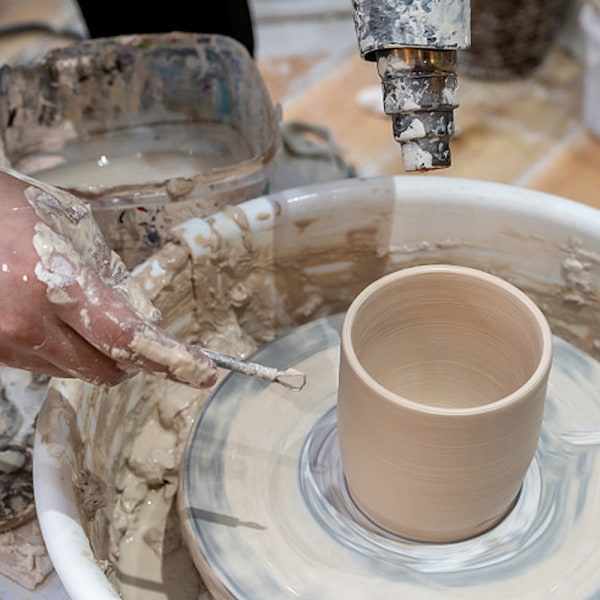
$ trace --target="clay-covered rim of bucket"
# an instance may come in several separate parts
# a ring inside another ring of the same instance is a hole
[[[281,145],[279,129],[280,108],[274,105],[256,63],[241,42],[224,35],[175,31],[168,33],[125,35],[87,40],[70,46],[50,50],[33,64],[4,66],[0,71],[0,99],[0,120],[5,124],[0,130],[1,162],[12,168],[31,175],[87,159],[96,159],[102,147],[108,156],[120,156],[114,149],[125,141],[113,142],[111,136],[154,127],[190,127],[213,126],[230,127],[247,147],[243,155],[222,164],[211,163],[179,181],[162,181],[160,177],[151,185],[61,186],[93,201],[96,208],[114,208],[117,201],[126,206],[178,200],[191,195],[210,194],[252,186],[268,178]],[[162,145],[155,141],[152,151],[161,151]]]

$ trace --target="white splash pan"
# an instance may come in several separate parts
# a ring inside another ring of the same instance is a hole
[[[251,200],[206,219],[192,219],[175,228],[178,251],[193,257],[196,266],[182,259],[176,275],[166,280],[155,255],[135,271],[140,276],[155,274],[145,281],[149,294],[163,313],[166,325],[177,335],[188,336],[213,299],[202,291],[217,280],[223,294],[216,305],[220,315],[236,314],[248,339],[254,339],[256,347],[305,322],[342,311],[362,288],[383,274],[413,264],[444,262],[467,265],[492,272],[525,289],[546,313],[556,334],[598,360],[600,351],[600,211],[554,196],[507,185],[444,177],[417,175],[344,180],[295,189]],[[34,480],[38,518],[55,569],[72,600],[110,600],[121,596],[98,565],[107,557],[103,527],[111,512],[84,524],[72,482],[81,480],[80,467],[107,483],[106,498],[113,499],[111,475],[130,447],[123,429],[148,414],[139,408],[153,402],[141,394],[148,379],[142,376],[124,384],[124,389],[101,390],[77,381],[53,380],[38,422],[34,455]],[[231,274],[252,288],[257,279],[246,258],[261,256],[261,281],[243,309],[230,303]],[[262,320],[248,319],[259,304],[263,307]],[[169,309],[167,300],[175,294],[179,300],[174,310]],[[113,400],[118,393],[122,395],[120,403]]]

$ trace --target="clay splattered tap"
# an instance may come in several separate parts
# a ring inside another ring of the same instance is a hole
[[[456,66],[457,49],[470,45],[470,0],[353,0],[355,27],[360,53],[365,60],[376,62],[383,89],[384,112],[392,117],[394,139],[401,145],[403,165],[406,171],[426,171],[431,169],[446,168],[451,165],[450,139],[454,132],[454,110],[458,105]]]
[[[217,366],[246,375],[267,381],[278,383],[292,390],[299,391],[305,386],[306,380],[305,374],[296,369],[290,368],[283,370],[259,364],[238,359],[231,356],[222,354],[200,347],[198,348],[211,359]]]

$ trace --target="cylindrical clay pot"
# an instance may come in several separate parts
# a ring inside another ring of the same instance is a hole
[[[339,439],[344,472],[351,497],[362,511],[381,527],[407,538],[440,543],[458,541],[483,533],[497,524],[513,507],[537,446],[541,428],[548,377],[552,360],[552,331],[542,312],[527,295],[502,279],[476,269],[446,265],[429,265],[400,270],[375,281],[358,295],[347,312],[342,331],[337,414]]]

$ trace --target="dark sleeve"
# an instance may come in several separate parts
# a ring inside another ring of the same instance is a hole
[[[200,0],[196,2],[183,0],[169,0],[167,4],[156,2],[127,2],[127,11],[123,10],[123,0],[77,0],[91,38],[108,37],[124,34],[162,33],[174,31],[183,31],[197,33],[216,33],[229,36],[241,42],[248,50],[250,54],[254,55],[254,41],[252,17],[247,0]]]

